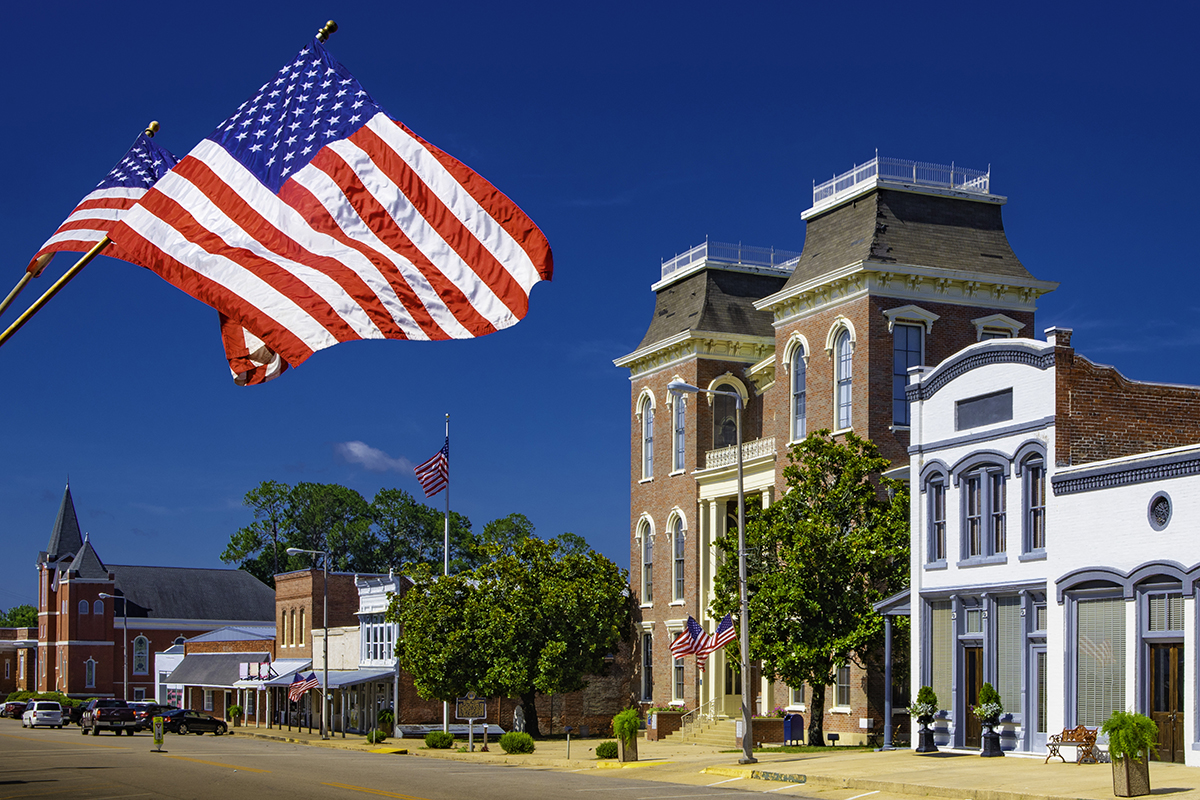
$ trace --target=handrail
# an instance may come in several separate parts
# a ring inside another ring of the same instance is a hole
[[[701,731],[696,727],[705,722],[711,722],[715,717],[715,709],[716,697],[692,710],[685,713],[681,718],[681,738],[685,742],[689,735],[696,735]]]

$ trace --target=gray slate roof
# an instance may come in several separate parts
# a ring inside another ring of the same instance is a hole
[[[80,578],[86,579],[107,580],[109,572],[103,563],[89,541],[85,540],[80,550],[67,569],[72,573],[77,573]]]
[[[785,284],[785,276],[751,274],[708,268],[657,291],[654,316],[638,350],[686,331],[721,332],[774,337],[772,312],[757,311],[753,305],[755,301],[780,290]]]
[[[239,665],[246,662],[260,662],[269,660],[269,652],[239,652],[237,653],[200,653],[187,655],[165,681],[168,683],[195,686],[231,687],[240,678]]]
[[[109,569],[114,573],[117,593],[129,598],[131,616],[144,616],[152,618],[166,618],[264,622],[273,624],[275,616],[275,591],[244,570],[111,565]]]
[[[70,489],[69,483],[65,490],[45,554],[39,560],[39,564],[48,561],[55,561],[65,556],[77,554],[83,545],[83,541]]]
[[[1033,279],[1011,249],[1004,230],[999,204],[880,188],[808,220],[803,252],[787,287],[802,284],[859,261],[906,264],[985,273],[1014,278]]]
[[[243,626],[226,626],[189,638],[189,642],[239,641],[254,640],[271,640],[275,639],[276,629],[274,625],[247,625]]]

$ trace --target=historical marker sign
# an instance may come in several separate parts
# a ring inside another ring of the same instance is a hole
[[[456,718],[469,720],[486,718],[486,700],[483,698],[478,698],[474,692],[468,692],[467,697],[458,698],[456,702]]]

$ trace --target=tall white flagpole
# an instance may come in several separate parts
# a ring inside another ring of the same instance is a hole
[[[445,425],[446,429],[447,463],[446,465],[447,477],[445,492],[446,507],[444,519],[444,575],[449,576],[449,519],[450,507],[449,494],[450,494],[448,441],[449,437],[449,415],[447,412]],[[449,701],[443,700],[443,732],[448,733],[449,725]]]

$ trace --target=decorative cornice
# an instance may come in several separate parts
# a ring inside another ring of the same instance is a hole
[[[995,364],[1022,364],[1044,370],[1054,366],[1054,348],[1043,349],[1020,343],[997,343],[1003,340],[990,340],[989,345],[982,349],[968,349],[953,357],[929,373],[919,382],[910,384],[905,388],[908,402],[923,401],[930,398],[951,381],[974,369]]]
[[[705,358],[753,365],[774,354],[775,338],[715,332],[685,331],[618,359],[613,362],[616,367],[628,367],[631,372],[631,379],[684,361],[690,358]]]
[[[1120,463],[1111,463],[1091,469],[1084,469],[1068,475],[1056,475],[1051,478],[1052,489],[1055,497],[1109,488],[1153,482],[1174,478],[1200,475],[1200,456],[1193,448],[1191,452],[1162,457],[1147,463],[1143,460],[1140,464]]]

